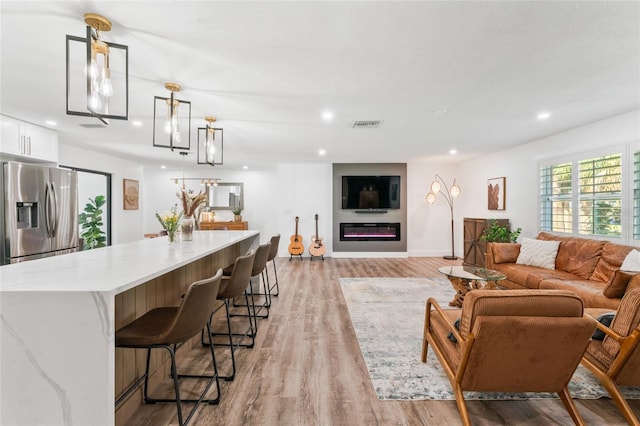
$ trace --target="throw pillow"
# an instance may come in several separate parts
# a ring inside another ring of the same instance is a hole
[[[447,337],[448,339],[454,343],[457,343],[457,340],[455,336],[452,332],[450,332]],[[459,331],[460,325],[460,318],[459,318],[454,322],[454,326],[457,331]]]
[[[516,261],[519,254],[521,244],[515,243],[493,243],[493,247],[494,263],[498,264],[503,263],[513,263]]]
[[[634,249],[629,252],[621,265],[620,269],[624,271],[629,271],[640,272],[640,251]]]
[[[601,315],[596,318],[597,321],[601,323],[607,327],[609,327],[615,316],[615,311],[610,313],[606,313]],[[597,328],[592,335],[592,340],[603,340],[605,336],[604,332]]]
[[[628,285],[629,281],[637,274],[623,271],[618,269],[612,276],[608,284],[603,291],[603,295],[610,298],[619,298],[623,297]]]
[[[523,238],[520,251],[516,263],[519,264],[539,267],[552,270],[555,269],[555,262],[560,242],[561,241],[550,241],[536,240],[527,238]]]

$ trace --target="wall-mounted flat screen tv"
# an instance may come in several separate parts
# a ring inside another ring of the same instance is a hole
[[[400,176],[342,176],[342,209],[366,210],[367,209],[400,209]]]

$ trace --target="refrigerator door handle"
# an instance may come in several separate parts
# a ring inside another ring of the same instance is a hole
[[[44,210],[45,228],[46,236],[49,237],[51,236],[51,230],[50,232],[51,227],[50,222],[50,211],[49,213],[50,207],[50,197],[49,190],[50,192],[49,183],[45,183],[45,189]]]
[[[53,183],[51,183],[51,193],[53,204],[53,211],[51,216],[52,226],[52,235],[50,236],[54,237],[57,235],[58,225],[58,204],[57,195]]]

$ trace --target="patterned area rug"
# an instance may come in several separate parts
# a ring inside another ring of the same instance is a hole
[[[433,351],[429,349],[427,363],[420,362],[425,306],[426,299],[433,296],[441,306],[448,307],[448,303],[453,297],[454,291],[445,277],[426,278],[339,278],[351,318],[369,373],[371,381],[380,400],[455,400],[450,384]],[[569,385],[570,394],[577,399],[595,399],[608,396],[607,392],[584,367],[579,366]],[[465,400],[507,400],[557,397],[557,394],[519,394],[484,392],[465,392]],[[624,393],[628,398],[640,399],[640,387],[625,388]]]

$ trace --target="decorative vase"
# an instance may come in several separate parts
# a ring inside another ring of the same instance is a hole
[[[193,238],[193,232],[195,228],[195,218],[192,216],[186,216],[182,218],[181,226],[182,240],[185,241],[191,241]]]
[[[173,244],[175,240],[175,231],[173,230],[171,231],[167,231],[167,233],[169,244]]]
[[[241,222],[242,220],[242,215],[234,215],[234,222]]]

